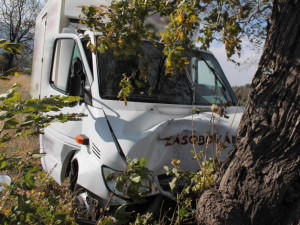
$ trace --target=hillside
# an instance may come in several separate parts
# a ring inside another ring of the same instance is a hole
[[[249,90],[250,88],[250,84],[245,84],[247,85],[239,86],[235,86],[233,87],[233,91],[234,91],[237,97],[240,102],[240,106],[241,105],[245,106],[246,102],[247,102]]]

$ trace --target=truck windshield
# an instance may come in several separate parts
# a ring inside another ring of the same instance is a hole
[[[112,51],[108,51],[104,54],[98,53],[99,70],[100,80],[100,92],[101,98],[105,99],[116,100],[120,89],[119,83],[123,77],[122,74],[129,76],[133,75],[132,84],[134,90],[128,98],[128,101],[172,104],[193,105],[205,105],[218,104],[228,102],[236,103],[236,98],[232,95],[232,91],[218,63],[213,55],[205,52],[197,51],[186,54],[190,62],[186,69],[178,72],[173,76],[165,75],[165,70],[164,63],[166,58],[162,51],[163,45],[154,46],[152,43],[145,41],[142,51],[142,57],[133,56],[125,57],[117,56],[113,55]],[[146,67],[146,75],[147,83],[141,82],[141,79],[145,73],[145,69],[141,69]]]

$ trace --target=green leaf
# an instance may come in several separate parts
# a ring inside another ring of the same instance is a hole
[[[163,169],[167,172],[169,172],[169,170],[168,166],[163,166]]]
[[[125,180],[124,176],[118,176],[116,181],[115,188],[117,191],[122,192],[124,187],[126,184],[126,178]]]
[[[82,100],[82,98],[77,96],[69,96],[65,99],[64,100],[71,103],[72,102],[74,102]]]
[[[132,174],[130,177],[130,181],[134,182],[135,183],[139,183],[141,180],[141,176],[140,176],[136,174]]]
[[[3,138],[0,138],[0,143],[4,143],[10,141],[11,139],[10,135],[9,137],[8,134],[6,134],[1,137]]]
[[[19,92],[15,92],[17,93],[13,93],[13,95],[7,99],[5,101],[6,104],[11,103],[15,103],[21,100],[22,96]]]
[[[9,129],[13,129],[17,127],[15,126],[20,123],[19,122],[17,119],[13,118],[8,120],[7,120],[4,125],[3,128],[5,130]]]
[[[8,162],[6,161],[2,161],[0,165],[0,170],[4,170],[2,169],[6,168]]]
[[[38,101],[34,101],[30,100],[31,101],[27,101],[25,105],[26,106],[32,107],[37,109],[42,110],[46,109],[46,108],[42,102]]]
[[[146,165],[147,161],[147,159],[145,158],[141,158],[140,161],[139,165],[141,166],[139,167],[144,167]]]
[[[34,189],[36,188],[35,183],[35,181],[32,173],[31,172],[27,172],[24,176],[24,180],[23,181],[29,190],[30,189]]]
[[[117,210],[114,216],[117,221],[122,224],[127,224],[129,220],[129,218],[131,214],[130,212],[126,212],[126,205],[124,204],[120,206]]]
[[[176,183],[177,179],[175,176],[170,183],[169,181],[169,185],[171,189],[172,192],[176,187]]]

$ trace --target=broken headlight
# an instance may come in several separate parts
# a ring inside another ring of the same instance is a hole
[[[125,176],[124,177],[124,172],[117,171],[107,167],[102,167],[103,177],[106,185],[108,189],[114,193],[116,195],[123,198],[130,198],[129,195],[134,194],[133,192],[133,188],[132,184],[138,184],[138,190],[135,192],[138,192],[140,196],[147,196],[154,195],[159,193],[158,189],[153,179],[149,174],[146,179],[142,179],[137,176],[135,180],[131,179],[130,178],[130,174]]]

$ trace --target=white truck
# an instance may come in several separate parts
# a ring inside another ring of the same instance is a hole
[[[147,87],[135,90],[129,97],[127,106],[118,100],[119,84],[124,72],[129,73],[136,69],[140,59],[134,55],[126,59],[115,56],[109,51],[104,54],[92,52],[86,47],[88,42],[96,43],[96,35],[79,23],[80,5],[110,5],[110,0],[49,0],[37,18],[34,46],[32,81],[32,96],[38,98],[54,95],[66,95],[81,96],[84,100],[63,109],[63,113],[83,113],[87,115],[80,121],[72,121],[65,123],[52,123],[40,137],[40,151],[45,154],[41,160],[44,169],[60,184],[67,178],[71,178],[71,188],[77,191],[77,202],[90,212],[95,212],[98,208],[113,207],[132,202],[126,196],[126,192],[120,193],[114,189],[115,180],[127,166],[127,159],[147,158],[147,168],[152,171],[147,182],[151,186],[146,195],[151,197],[152,201],[148,205],[158,204],[159,195],[173,199],[168,183],[169,179],[165,174],[164,165],[171,166],[172,159],[179,159],[184,170],[197,170],[199,166],[191,150],[195,147],[196,151],[203,149],[207,152],[207,157],[212,156],[215,135],[208,132],[211,128],[211,105],[223,102],[232,102],[233,106],[227,108],[228,119],[221,119],[218,129],[218,137],[224,140],[228,151],[232,149],[235,142],[235,135],[241,116],[242,108],[237,108],[237,100],[218,62],[210,52],[197,50],[186,53],[190,61],[187,69],[177,74],[171,79],[164,75],[164,57],[160,43],[155,47],[149,42],[145,41],[142,59],[147,62],[151,69],[149,73]],[[193,113],[193,106],[201,110],[199,114]],[[220,158],[225,158],[227,152],[223,151]],[[147,93],[150,86],[153,94]]]

